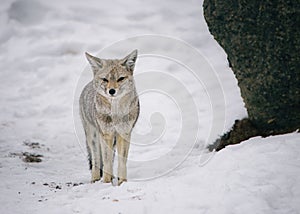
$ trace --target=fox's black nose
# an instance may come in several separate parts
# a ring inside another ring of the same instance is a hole
[[[116,91],[115,89],[110,89],[109,92],[109,94],[114,95]]]

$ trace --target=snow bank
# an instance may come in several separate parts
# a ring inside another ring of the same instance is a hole
[[[300,185],[298,177],[300,170],[299,162],[300,158],[299,151],[300,147],[299,143],[300,137],[299,133],[263,138],[257,137],[249,140],[239,145],[231,146],[215,154],[211,160],[204,165],[200,165],[197,156],[190,157],[183,167],[161,178],[149,181],[139,182],[129,182],[119,187],[114,187],[110,185],[100,183],[92,184],[87,184],[69,189],[64,189],[48,198],[38,209],[32,209],[37,211],[43,208],[53,211],[60,213],[96,213],[100,210],[111,213],[231,213],[289,213],[298,213],[300,209],[299,201],[300,193]]]

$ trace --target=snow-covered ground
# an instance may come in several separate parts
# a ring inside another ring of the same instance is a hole
[[[300,153],[300,134],[295,133],[265,138],[255,137],[239,145],[231,146],[217,153],[209,153],[204,147],[223,132],[229,129],[235,120],[246,116],[235,78],[228,67],[225,54],[209,33],[202,12],[202,1],[162,1],[156,0],[104,1],[90,0],[82,1],[60,0],[45,1],[31,0],[2,0],[0,8],[0,102],[1,106],[0,137],[0,213],[278,213],[300,213]],[[136,68],[136,82],[141,101],[141,115],[134,131],[128,166],[129,181],[119,187],[99,182],[91,184],[82,132],[77,113],[77,98],[83,85],[92,77],[84,55],[85,51],[105,57],[121,58],[135,48],[139,48],[139,57]],[[35,163],[21,161],[25,153],[42,155],[41,162]]]

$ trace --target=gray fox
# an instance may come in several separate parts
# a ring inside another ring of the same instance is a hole
[[[80,96],[80,114],[85,133],[91,173],[91,182],[99,181],[103,176],[103,182],[106,183],[112,182],[113,178],[113,163],[115,148],[117,146],[118,162],[118,186],[127,180],[127,166],[126,166],[131,135],[132,130],[136,122],[139,115],[139,101],[135,87],[133,73],[137,56],[137,50],[135,50],[123,59],[101,59],[86,53],[86,57],[92,69],[94,75],[93,80],[86,85]]]

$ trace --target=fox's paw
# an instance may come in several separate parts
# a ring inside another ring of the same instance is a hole
[[[113,176],[109,174],[105,173],[104,174],[103,179],[103,183],[108,183],[112,182],[113,178]]]
[[[120,186],[123,182],[127,182],[127,179],[119,178],[118,179],[118,186]]]
[[[92,175],[91,182],[93,183],[100,180],[101,179],[100,172],[96,171],[94,171],[93,173],[92,171]]]
[[[100,180],[102,178],[92,178],[91,181],[91,183],[94,183]]]

